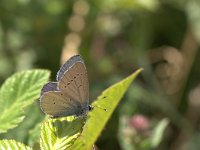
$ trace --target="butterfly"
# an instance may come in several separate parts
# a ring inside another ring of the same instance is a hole
[[[44,85],[41,91],[41,95],[39,101],[41,110],[46,114],[53,118],[61,117],[72,116],[72,115],[77,117],[84,116],[86,115],[88,111],[92,110],[93,107],[89,105],[89,85],[86,67],[84,62],[80,55],[77,55],[73,56],[62,65],[60,69],[57,73],[56,82],[49,82]]]

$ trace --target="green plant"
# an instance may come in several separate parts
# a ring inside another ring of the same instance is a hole
[[[41,126],[40,143],[40,148],[45,150],[56,149],[91,149],[93,145],[99,136],[105,125],[111,116],[114,110],[128,88],[131,83],[135,78],[141,71],[143,69],[139,69],[134,73],[123,80],[115,84],[104,91],[92,104],[94,107],[93,111],[89,112],[87,118],[83,118],[65,117],[58,119],[45,119]],[[30,71],[25,71],[14,75],[8,79],[6,81],[2,86],[0,92],[0,123],[0,133],[7,132],[8,129],[11,129],[19,125],[19,123],[23,121],[24,117],[23,109],[30,105],[37,98],[38,98],[43,84],[46,82],[49,77],[49,72],[44,70],[32,70]],[[0,149],[32,149],[32,148],[14,140],[0,140]],[[104,108],[104,110],[99,108]]]

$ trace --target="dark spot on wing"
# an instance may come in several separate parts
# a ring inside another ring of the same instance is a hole
[[[52,103],[55,104],[55,103],[56,102]]]
[[[70,85],[70,82],[68,82],[67,85]]]

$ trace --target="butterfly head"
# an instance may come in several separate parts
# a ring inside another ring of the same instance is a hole
[[[88,107],[89,112],[90,111],[92,111],[94,107],[90,105]]]
[[[80,108],[76,111],[75,116],[77,117],[86,116],[86,115],[88,112],[93,110],[93,107],[90,105],[88,105],[88,106]]]

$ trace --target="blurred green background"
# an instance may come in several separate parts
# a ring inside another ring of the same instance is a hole
[[[55,77],[60,65],[66,61],[69,57],[75,54],[80,53],[85,61],[88,71],[90,86],[90,98],[92,102],[100,94],[102,90],[130,74],[138,68],[143,67],[145,71],[137,78],[137,82],[129,90],[113,115],[96,144],[97,148],[107,150],[114,149],[135,150],[152,149],[180,149],[184,147],[191,149],[198,149],[200,138],[199,128],[200,90],[199,82],[200,71],[199,67],[200,63],[199,55],[200,29],[200,1],[196,0],[112,0],[103,1],[99,0],[94,1],[90,0],[76,0],[70,1],[58,0],[0,0],[0,81],[2,84],[4,80],[17,71],[35,68],[44,68],[52,71],[51,80],[55,81]],[[39,123],[43,120],[44,116],[40,111],[36,99],[36,103],[25,110],[27,116],[24,122],[18,127],[9,131],[8,133],[0,135],[1,139],[5,138],[14,139],[32,145],[38,141],[39,127]],[[163,118],[167,118],[170,122],[160,138],[160,142],[152,146],[151,139],[154,130]]]

